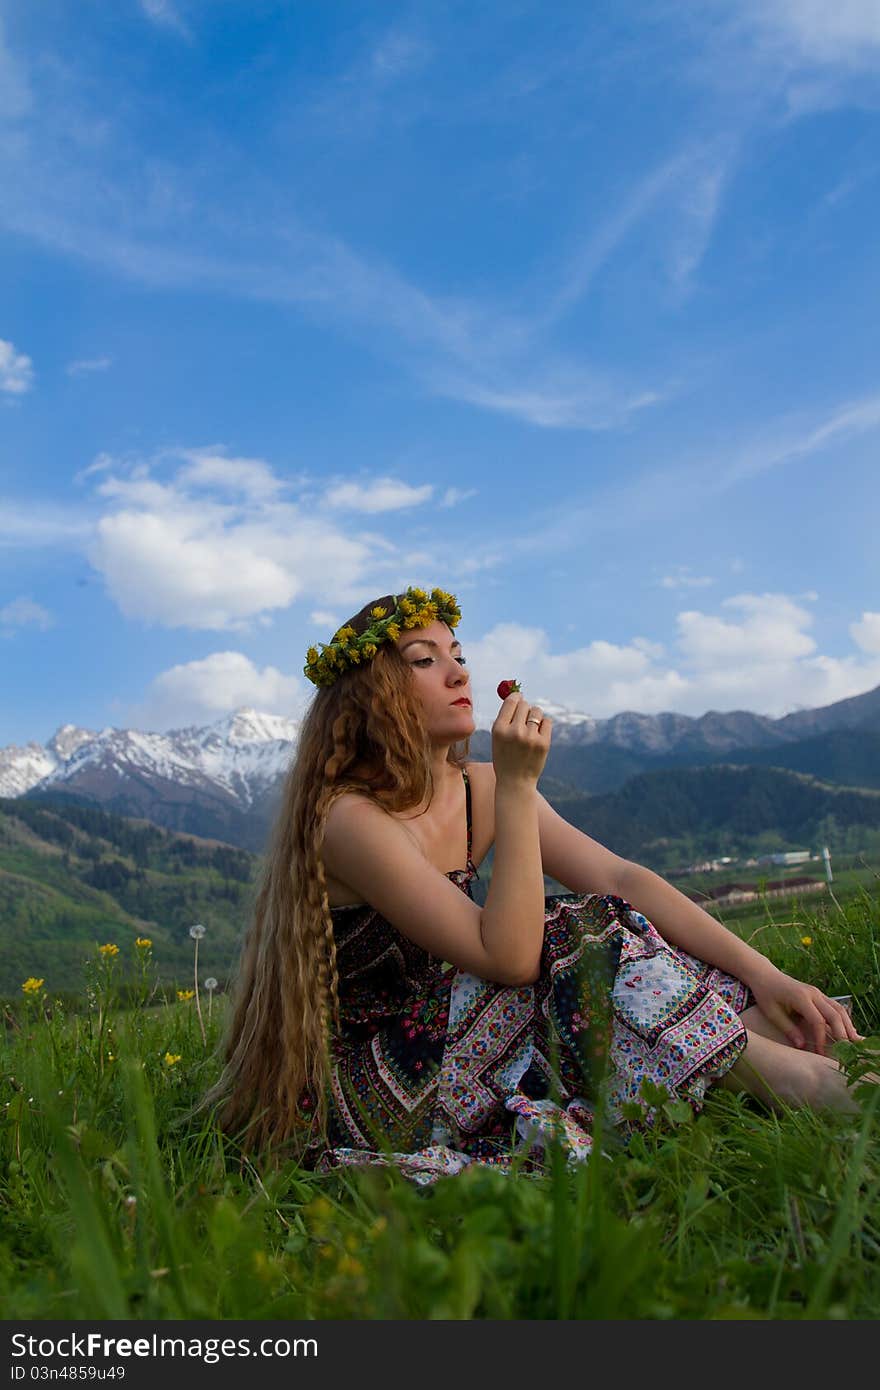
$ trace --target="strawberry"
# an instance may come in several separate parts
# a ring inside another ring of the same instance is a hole
[[[500,682],[497,688],[497,693],[500,699],[505,700],[512,692],[519,692],[521,688],[517,680],[505,679]]]

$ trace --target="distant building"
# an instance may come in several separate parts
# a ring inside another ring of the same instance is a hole
[[[797,896],[824,891],[825,885],[822,881],[804,877],[781,880],[769,881],[762,887],[752,883],[727,883],[699,892],[690,892],[684,895],[699,904],[728,905],[749,902],[764,897],[776,897]]]
[[[799,851],[782,852],[773,854],[769,856],[769,862],[782,866],[787,865],[793,865],[809,861],[812,853],[808,850],[797,850]]]

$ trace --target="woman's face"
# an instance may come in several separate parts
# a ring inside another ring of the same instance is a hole
[[[411,667],[414,686],[420,699],[426,720],[429,736],[438,741],[454,742],[467,738],[475,729],[469,680],[461,645],[450,628],[438,620],[426,628],[404,630],[396,644],[406,663]]]

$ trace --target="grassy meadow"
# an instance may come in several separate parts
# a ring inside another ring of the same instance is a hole
[[[5,1319],[869,1319],[880,1312],[880,1089],[858,1083],[880,1046],[880,893],[875,875],[828,900],[766,904],[762,921],[724,919],[746,936],[767,925],[755,942],[785,969],[836,994],[853,993],[855,1020],[868,1041],[839,1049],[863,1104],[859,1117],[821,1116],[807,1111],[772,1113],[715,1088],[697,1119],[682,1102],[664,1101],[659,1124],[601,1135],[589,1163],[573,1169],[551,1152],[545,1176],[505,1175],[476,1167],[424,1189],[386,1169],[317,1174],[246,1161],[193,1106],[215,1076],[225,997],[205,984],[211,973],[211,933],[193,946],[191,991],[163,986],[152,940],[96,942],[89,959],[85,997],[74,1006],[59,999],[50,956],[34,961],[15,998],[7,1002],[0,1081],[0,1301]]]

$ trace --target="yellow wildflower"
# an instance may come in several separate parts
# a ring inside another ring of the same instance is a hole
[[[165,1065],[171,1067],[177,1064],[181,1059],[181,1054],[173,1054],[169,1051],[166,1051],[164,1058]]]
[[[388,640],[395,641],[399,638],[401,630],[400,626],[396,623],[390,623],[386,631]]]
[[[801,944],[806,947],[810,947],[812,944],[812,937],[808,935],[801,938]]]
[[[374,644],[369,642],[364,645],[363,652],[364,657],[369,660],[375,656],[377,651],[377,646]]]
[[[135,942],[135,947],[141,950],[146,950],[152,947],[152,940],[149,938],[143,937],[138,937]]]
[[[192,989],[179,989],[176,991],[178,1000],[182,1002],[185,1002],[193,998],[195,991]]]
[[[117,944],[113,943],[105,943],[98,948],[100,954],[105,957],[113,957],[118,954],[119,948]]]
[[[405,617],[403,625],[405,629],[409,629],[416,628],[423,625],[420,621],[419,613],[411,613]]]
[[[308,648],[307,659],[310,664],[315,664],[318,660],[319,654],[318,650],[314,645]]]
[[[398,606],[401,613],[406,616],[411,615],[416,611],[416,607],[414,603],[407,598],[403,598],[400,602]]]
[[[413,598],[423,603],[427,600],[427,596],[426,591],[420,588],[411,588],[409,592],[412,594]]]
[[[30,995],[38,993],[44,983],[44,978],[30,977],[24,981],[21,987],[23,992]]]
[[[376,606],[371,611],[371,617],[375,619],[381,619],[387,616],[387,611],[384,607]]]

